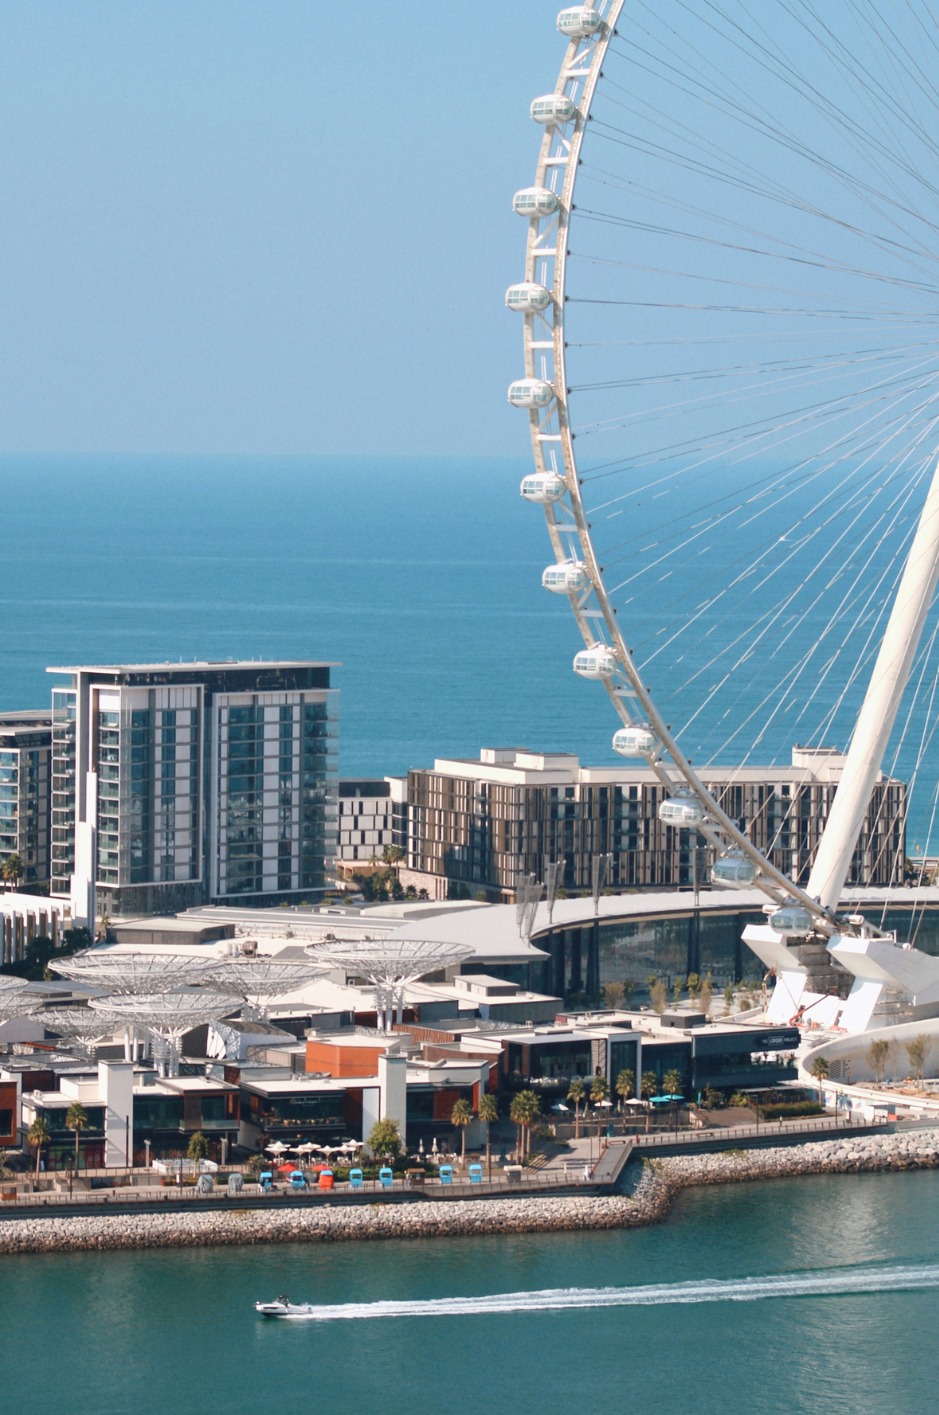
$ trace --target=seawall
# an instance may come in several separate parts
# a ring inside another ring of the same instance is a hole
[[[635,1186],[629,1194],[518,1197],[441,1203],[429,1200],[404,1205],[377,1203],[355,1208],[326,1206],[290,1210],[234,1209],[147,1214],[87,1214],[71,1217],[39,1217],[0,1221],[0,1254],[290,1243],[310,1243],[620,1229],[660,1222],[668,1215],[675,1194],[688,1187],[823,1174],[865,1173],[939,1167],[939,1127],[921,1131],[853,1137],[792,1147],[665,1158],[631,1166]]]

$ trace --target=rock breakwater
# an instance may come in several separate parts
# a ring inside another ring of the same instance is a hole
[[[688,1187],[810,1175],[873,1172],[939,1167],[939,1127],[930,1130],[839,1139],[790,1147],[665,1158],[633,1166],[634,1187],[629,1195],[517,1196],[503,1199],[436,1202],[431,1200],[404,1205],[377,1202],[353,1207],[328,1206],[292,1209],[204,1209],[127,1215],[99,1213],[70,1217],[32,1217],[0,1221],[0,1254],[290,1243],[313,1243],[615,1229],[646,1225],[666,1218],[675,1194]]]

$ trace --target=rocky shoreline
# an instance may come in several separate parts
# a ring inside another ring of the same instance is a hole
[[[845,1138],[790,1147],[647,1160],[632,1167],[635,1180],[631,1193],[614,1195],[532,1196],[441,1203],[429,1201],[403,1205],[376,1203],[353,1207],[321,1207],[297,1209],[203,1210],[163,1213],[39,1217],[0,1221],[0,1254],[103,1251],[126,1249],[359,1241],[618,1229],[642,1226],[666,1219],[676,1194],[688,1187],[810,1175],[864,1173],[939,1167],[939,1127],[920,1131]]]

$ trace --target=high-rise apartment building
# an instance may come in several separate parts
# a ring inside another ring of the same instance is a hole
[[[478,760],[437,760],[433,768],[408,772],[408,869],[423,874],[432,897],[465,897],[481,892],[494,899],[513,899],[517,884],[531,875],[543,881],[547,861],[560,864],[558,883],[564,889],[590,890],[595,857],[610,857],[603,884],[614,889],[685,887],[709,882],[709,853],[698,833],[662,824],[657,814],[666,792],[650,769],[642,767],[582,767],[576,755],[485,749]],[[827,749],[794,749],[790,767],[699,767],[699,775],[725,810],[763,853],[795,880],[805,883],[844,765],[843,755]],[[903,782],[882,776],[876,784],[855,852],[848,884],[883,885],[902,881],[905,855],[906,788]]]
[[[313,662],[200,663],[50,668],[70,681],[53,690],[52,755],[52,886],[55,893],[71,893],[76,918],[95,913],[90,895],[97,894],[97,912],[160,912],[207,902],[254,904],[311,896],[323,888],[336,843],[336,690],[330,687],[330,664]]]
[[[0,862],[15,857],[21,862],[22,872],[17,882],[30,889],[49,882],[51,719],[49,711],[0,713]]]

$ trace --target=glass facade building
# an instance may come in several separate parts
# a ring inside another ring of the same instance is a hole
[[[28,888],[48,884],[50,877],[50,839],[51,721],[49,712],[0,713],[0,865],[6,858],[19,858],[22,872],[17,882]]]
[[[335,690],[330,687],[330,665],[319,663],[203,664],[66,668],[72,684],[53,693],[53,889],[65,894],[82,866],[81,833],[86,830],[99,912],[160,912],[209,902],[268,903],[312,895],[325,887],[327,866],[336,851],[337,811]]]

